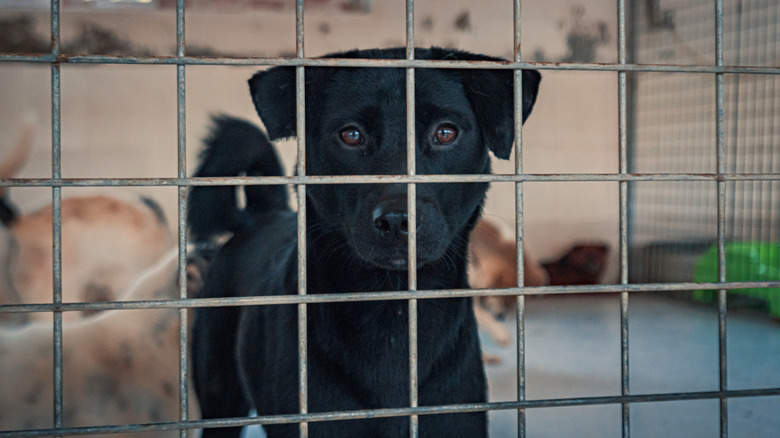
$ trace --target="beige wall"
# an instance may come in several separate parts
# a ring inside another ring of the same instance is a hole
[[[177,160],[176,105],[176,68],[171,66],[91,66],[67,64],[62,66],[62,173],[64,177],[175,177]],[[617,76],[608,72],[549,72],[544,72],[538,103],[524,130],[524,171],[531,173],[600,173],[617,171]],[[525,243],[539,259],[558,254],[575,240],[605,240],[617,248],[618,222],[617,183],[525,183]],[[459,1],[421,0],[416,3],[416,45],[441,45],[506,57],[512,57],[512,2],[507,0]],[[46,177],[51,175],[50,70],[47,65],[0,64],[0,154],[10,149],[26,121],[36,118],[38,131],[33,158],[20,177]],[[186,15],[188,46],[207,47],[239,55],[276,56],[295,52],[294,17],[290,12],[229,12],[192,11]],[[315,8],[305,14],[306,54],[313,57],[336,50],[404,45],[404,2],[375,1],[370,14],[347,14]],[[204,135],[210,114],[225,112],[257,121],[245,83],[256,67],[193,66],[186,69],[187,140],[189,172],[196,163],[200,137]],[[175,53],[175,16],[171,12],[85,12],[64,14],[62,21],[62,40],[74,37],[83,21],[94,21],[160,56]],[[523,2],[523,49],[526,60],[540,48],[549,60],[558,60],[566,54],[565,30],[571,19],[570,0],[551,0],[543,2]],[[513,229],[514,185],[496,184],[489,195],[486,214]],[[598,50],[599,61],[614,61],[614,1],[590,1],[586,2],[588,20],[603,20],[610,24],[612,43]],[[96,191],[140,191],[158,198],[175,223],[176,188],[110,189],[65,189],[65,196]],[[13,198],[27,211],[52,200],[48,189],[13,189]],[[462,31],[455,26],[455,18],[466,10],[469,14],[470,28]],[[494,163],[495,172],[512,173],[513,161]],[[283,147],[287,168],[292,168],[295,147]],[[45,33],[48,14],[38,14],[38,24]],[[3,17],[19,11],[1,11]]]

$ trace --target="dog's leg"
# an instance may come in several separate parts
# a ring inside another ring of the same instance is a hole
[[[200,405],[203,419],[228,418],[245,416],[249,414],[250,407],[244,396],[244,390],[240,381],[235,353],[236,332],[241,309],[233,307],[198,308],[193,331],[193,371],[194,384]],[[240,437],[242,427],[203,429],[202,438]]]
[[[483,328],[489,332],[491,336],[498,345],[507,346],[511,343],[511,336],[508,329],[488,311],[480,305],[475,302],[474,306],[474,314],[479,326]]]

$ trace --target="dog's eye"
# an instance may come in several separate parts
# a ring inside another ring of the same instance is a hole
[[[350,147],[357,147],[362,146],[365,142],[365,137],[361,131],[357,127],[351,126],[341,130],[340,135],[341,141],[346,145]]]
[[[447,145],[453,142],[457,138],[458,134],[458,129],[454,126],[450,124],[442,124],[437,127],[434,133],[434,140],[436,144],[441,145]]]

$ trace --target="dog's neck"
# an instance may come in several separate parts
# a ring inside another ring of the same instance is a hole
[[[404,300],[365,301],[313,304],[309,306],[310,327],[309,342],[312,361],[321,358],[354,381],[356,388],[373,388],[374,382],[361,380],[361,369],[389,370],[387,363],[397,367],[408,366],[408,303]],[[343,251],[337,252],[338,256],[329,257],[328,248],[349,248],[347,241],[340,231],[324,228],[314,208],[307,210],[308,262],[307,292],[313,294],[326,293],[375,292],[403,291],[409,289],[409,270],[389,270],[373,266],[353,253],[345,258]],[[461,339],[462,324],[471,324],[471,299],[463,297],[420,301],[418,309],[418,332],[427,334],[419,339],[418,377],[424,380],[433,374],[446,353],[458,350],[453,346]],[[467,288],[467,249],[469,233],[479,215],[479,209],[440,259],[418,267],[417,290],[447,290]],[[404,384],[409,379],[399,373],[380,374],[380,379],[401,393],[374,394],[369,390],[356,392],[355,397],[364,399],[368,406],[394,406],[400,400],[409,400]],[[374,324],[381,326],[381,330],[364,330]],[[313,326],[323,330],[311,330]],[[367,358],[366,351],[373,352]]]
[[[349,244],[341,232],[325,226],[311,203],[308,203],[307,222],[307,238],[308,288],[311,293],[328,293],[398,291],[409,289],[409,270],[395,270],[378,267],[362,259],[355,253],[350,250],[350,256],[344,257],[343,252],[333,251],[333,248],[350,249]],[[439,259],[417,267],[417,290],[454,289],[467,288],[467,256],[469,235],[481,211],[476,211],[471,221],[461,230],[460,234]]]

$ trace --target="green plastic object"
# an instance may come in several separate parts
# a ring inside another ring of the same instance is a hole
[[[780,281],[780,243],[758,242],[732,242],[725,245],[726,282],[752,281]],[[730,290],[729,293],[742,294],[761,301],[765,302],[772,317],[780,319],[780,288],[747,288]],[[718,282],[717,268],[718,264],[718,254],[717,245],[713,245],[697,262],[696,267],[694,281],[699,282]],[[693,294],[694,299],[700,301],[713,301],[716,297],[716,292],[711,290],[696,290]]]

